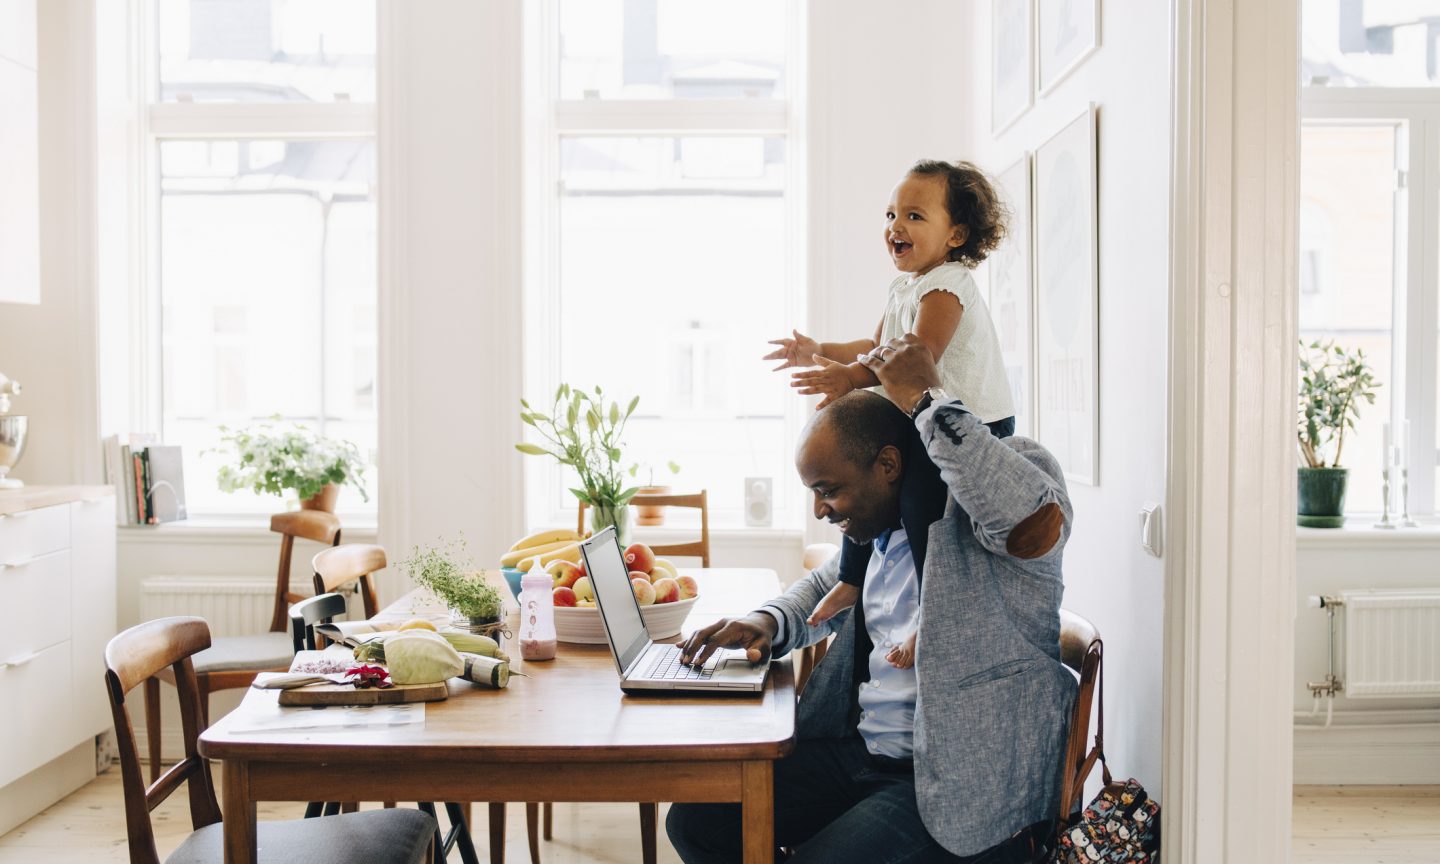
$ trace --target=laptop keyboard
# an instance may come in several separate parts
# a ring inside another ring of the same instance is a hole
[[[671,650],[658,653],[643,676],[648,679],[675,680],[706,680],[712,677],[714,663],[713,657],[704,667],[692,667],[680,663],[681,651],[678,647],[671,646]]]

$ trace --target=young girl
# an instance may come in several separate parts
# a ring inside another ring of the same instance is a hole
[[[988,178],[972,163],[923,160],[914,164],[893,191],[885,215],[884,241],[899,275],[890,285],[884,313],[873,338],[837,343],[822,343],[792,330],[793,338],[772,340],[779,348],[761,359],[783,360],[776,370],[817,365],[817,369],[792,373],[792,384],[801,394],[823,396],[817,410],[850,390],[878,385],[878,379],[857,358],[910,331],[922,340],[936,359],[943,389],[986,423],[998,438],[1014,434],[1014,411],[998,340],[990,316],[970,272],[1004,239],[1007,211]],[[819,604],[809,620],[812,625],[828,619],[858,601],[870,552],[867,543],[861,555],[849,550],[843,555],[839,582]],[[886,655],[891,664],[906,669],[914,663],[915,633]]]

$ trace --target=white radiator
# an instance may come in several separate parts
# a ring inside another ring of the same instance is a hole
[[[233,636],[265,632],[269,629],[273,609],[275,585],[274,575],[266,579],[233,577],[177,576],[152,576],[142,580],[141,619],[147,621],[166,616],[193,615],[206,618],[213,636]],[[292,581],[291,592],[307,597],[313,593],[313,586]]]
[[[1409,590],[1405,591],[1357,591],[1343,593],[1345,632],[1344,694],[1348,697],[1431,697],[1440,695],[1440,590]]]

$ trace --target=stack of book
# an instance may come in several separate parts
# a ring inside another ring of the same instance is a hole
[[[156,436],[145,434],[132,434],[125,436],[113,435],[104,439],[106,481],[115,487],[117,498],[117,522],[122,525],[155,524],[186,519],[186,512],[181,447],[160,445]]]

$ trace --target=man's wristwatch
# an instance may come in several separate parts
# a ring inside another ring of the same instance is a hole
[[[912,420],[933,404],[940,401],[949,401],[950,397],[941,387],[933,386],[926,389],[909,413]]]

